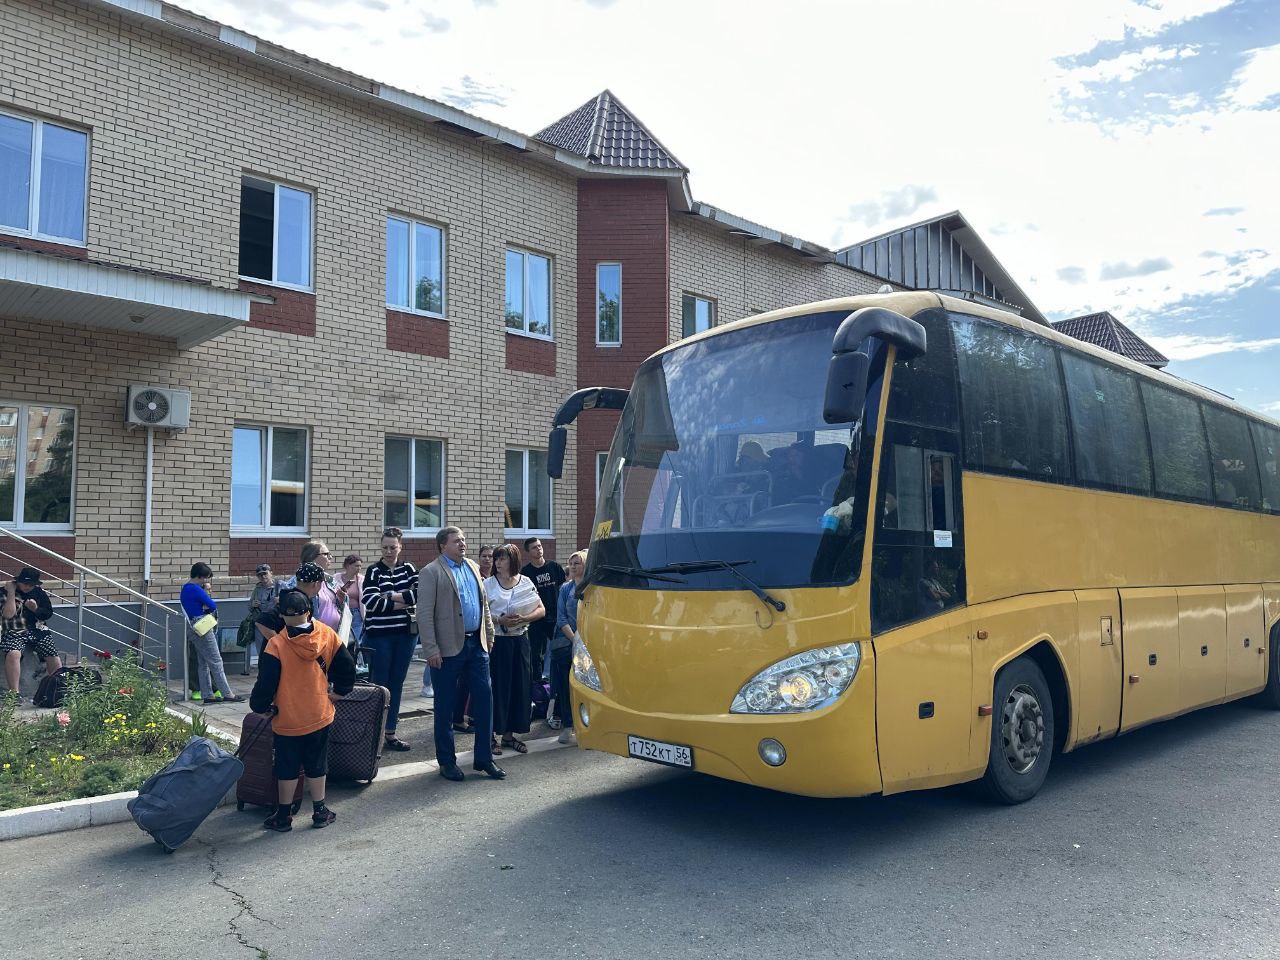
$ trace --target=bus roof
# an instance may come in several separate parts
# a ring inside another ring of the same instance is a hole
[[[1058,332],[1052,328],[1004,310],[962,299],[925,291],[906,291],[890,293],[858,295],[808,303],[755,315],[720,325],[676,342],[654,353],[653,358],[699,340],[720,336],[756,325],[807,314],[846,310],[850,312],[866,307],[884,307],[909,317],[929,307],[941,307],[949,311],[979,317],[1018,328],[1027,333],[1089,355],[1175,390],[1280,428],[1280,422],[1210,389],[1142,364],[1116,353]]]

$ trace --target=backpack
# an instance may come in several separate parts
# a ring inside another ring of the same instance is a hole
[[[547,717],[550,704],[550,687],[548,683],[535,680],[532,685],[532,719],[543,719]]]
[[[99,671],[92,668],[74,666],[61,668],[53,673],[46,676],[42,679],[33,698],[33,706],[47,708],[61,707],[64,703],[73,677],[80,677],[91,686],[100,687],[103,681]]]

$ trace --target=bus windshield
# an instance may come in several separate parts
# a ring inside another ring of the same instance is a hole
[[[742,580],[717,562],[728,561],[762,587],[779,588],[844,583],[856,580],[864,535],[870,455],[859,428],[823,421],[823,400],[832,339],[847,310],[787,318],[708,338],[650,359],[639,370],[603,471],[588,577],[593,582],[631,589],[742,589]],[[863,419],[874,427],[874,412]]]

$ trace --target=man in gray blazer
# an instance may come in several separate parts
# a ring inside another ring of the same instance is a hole
[[[460,676],[466,681],[471,697],[470,713],[475,724],[474,769],[494,779],[505,779],[505,772],[494,763],[491,750],[493,728],[492,705],[488,655],[493,643],[494,631],[477,565],[465,556],[466,543],[463,531],[454,525],[442,528],[435,538],[441,555],[419,571],[417,613],[420,643],[431,670],[434,692],[434,735],[440,775],[451,781],[462,781],[465,775],[457,765],[452,721]]]

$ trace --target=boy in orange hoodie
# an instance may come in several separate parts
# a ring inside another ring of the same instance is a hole
[[[282,592],[277,609],[286,626],[270,638],[259,660],[259,673],[249,701],[252,711],[274,716],[274,769],[279,782],[277,811],[264,822],[264,828],[284,833],[292,829],[290,810],[300,767],[304,769],[313,805],[312,827],[321,828],[333,823],[337,815],[325,805],[329,729],[334,719],[333,700],[350,693],[355,681],[355,663],[335,632],[323,623],[312,620],[310,599],[297,589]]]

